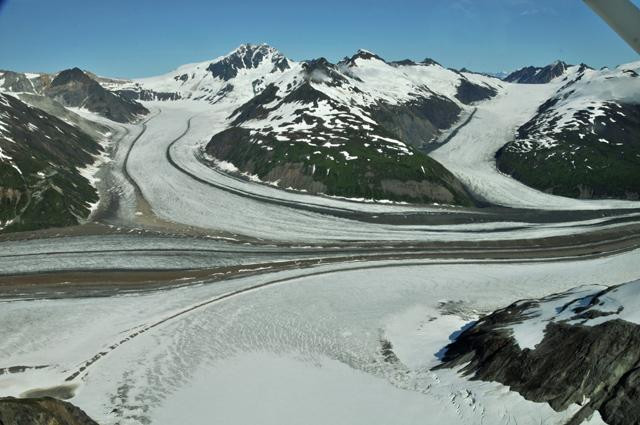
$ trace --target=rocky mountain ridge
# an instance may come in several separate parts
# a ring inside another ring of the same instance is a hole
[[[558,60],[550,64],[543,67],[530,66],[524,67],[512,72],[503,78],[504,81],[508,82],[524,84],[543,84],[548,83],[554,79],[563,75],[573,66],[559,60]]]
[[[99,83],[97,77],[78,68],[71,68],[55,74],[38,74],[20,73],[9,71],[0,71],[0,90],[18,96],[24,94],[45,96],[66,107],[82,108],[100,115],[117,122],[125,123],[135,121],[141,116],[147,114],[148,110],[136,101],[127,98],[106,89]]]
[[[499,382],[518,392],[529,400],[548,403],[554,410],[563,411],[574,403],[582,407],[569,424],[578,425],[597,411],[606,423],[612,425],[623,425],[640,422],[640,393],[637,388],[640,381],[640,322],[638,301],[640,297],[640,280],[613,287],[587,286],[535,300],[522,300],[486,316],[462,332],[446,350],[441,368],[459,368],[462,373],[474,379]]]

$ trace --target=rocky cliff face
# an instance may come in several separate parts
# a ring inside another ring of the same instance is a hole
[[[208,66],[207,70],[211,72],[212,76],[227,81],[232,79],[237,76],[240,70],[256,68],[265,62],[271,63],[272,67],[271,72],[282,71],[290,68],[287,58],[275,49],[265,44],[259,45],[243,44],[231,54],[218,61],[213,62]],[[187,73],[179,77],[184,81],[188,80],[189,76]]]
[[[462,79],[457,89],[455,97],[461,102],[465,104],[469,104],[489,99],[497,94],[497,89],[487,85],[474,84],[467,79]]]
[[[100,82],[106,85],[120,84],[121,81],[102,78],[76,68],[61,71],[57,74],[46,74],[22,73],[10,71],[0,71],[0,91],[11,93],[17,96],[32,95],[44,96],[64,106],[84,108],[118,122],[132,122],[149,111],[129,96],[124,96],[106,89]]]
[[[148,110],[138,103],[105,89],[96,81],[80,69],[74,68],[59,73],[44,91],[47,96],[66,106],[84,108],[118,122],[132,122],[141,115],[147,114]]]
[[[548,403],[555,410],[563,410],[573,404],[582,405],[570,424],[579,424],[597,410],[605,422],[612,425],[635,424],[640,422],[640,324],[638,310],[640,280],[613,288],[584,287],[538,300],[524,300],[488,315],[466,330],[447,348],[441,368],[462,367],[461,371],[473,379],[501,382],[531,401]]]
[[[98,425],[85,412],[70,403],[47,397],[43,398],[19,399],[8,397],[4,398],[0,398],[0,424],[9,425]]]
[[[28,78],[25,74],[11,71],[4,70],[6,71],[0,71],[0,88],[7,91],[16,92],[20,92],[35,93],[36,88],[32,80]]]
[[[531,66],[522,68],[511,73],[504,78],[504,81],[525,84],[544,84],[564,74],[570,66],[562,61],[557,61],[544,67],[537,67]]]

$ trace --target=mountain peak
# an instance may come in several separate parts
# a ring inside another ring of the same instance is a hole
[[[560,60],[556,60],[555,62],[543,67],[538,67],[530,66],[519,69],[513,72],[503,79],[508,82],[532,84],[542,84],[550,82],[553,79],[565,73],[567,69],[570,65]]]
[[[416,65],[416,62],[410,59],[402,59],[404,60],[400,60],[391,62],[392,65],[401,66],[411,66]]]
[[[336,69],[336,66],[323,57],[320,58],[306,61],[302,63],[303,70],[305,71],[305,75],[307,79],[313,82],[331,85],[338,85],[346,81],[345,77],[340,74]]]
[[[424,60],[419,62],[415,62],[414,60],[408,59],[390,62],[391,65],[398,66],[411,66],[422,65],[427,66],[436,65],[441,66],[441,64],[430,58],[425,58]]]
[[[368,60],[370,59],[374,59],[374,58],[379,60],[384,61],[381,57],[370,51],[365,49],[359,49],[353,57],[354,58],[359,58]]]
[[[423,65],[428,65],[426,66],[432,65],[436,65],[441,66],[441,64],[433,59],[428,57],[423,60],[423,61],[419,62]]]
[[[75,68],[67,69],[62,71],[55,77],[51,83],[51,87],[67,84],[71,82],[88,83],[98,83],[94,80],[78,67],[73,67]]]
[[[548,66],[552,69],[557,70],[557,72],[564,73],[564,72],[570,65],[561,60],[557,60]]]
[[[363,60],[367,60],[376,59],[383,62],[387,62],[379,56],[372,52],[365,49],[359,49],[354,55],[349,58],[345,58],[344,63],[348,64],[348,66],[356,66],[356,60],[360,59]]]
[[[267,52],[279,54],[281,53],[275,48],[265,43],[256,44],[250,43],[243,43],[227,55],[228,56],[236,54],[240,54],[241,55],[247,52],[256,52],[258,51],[266,53]]]
[[[239,70],[244,69],[256,69],[264,63],[268,63],[272,65],[270,72],[283,71],[290,68],[289,62],[285,56],[281,54],[278,50],[266,44],[241,44],[240,46],[225,56],[209,65],[207,69],[213,76],[221,79],[227,81],[237,76]]]

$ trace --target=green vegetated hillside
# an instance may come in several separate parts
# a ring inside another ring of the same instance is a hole
[[[40,229],[48,227],[74,225],[90,214],[90,204],[99,200],[95,189],[79,170],[94,162],[95,156],[103,150],[97,141],[75,127],[39,109],[30,106],[12,96],[0,94],[0,232]]]
[[[530,186],[549,193],[576,198],[611,198],[633,200],[640,199],[640,79],[637,72],[623,65],[619,69],[598,71],[583,68],[576,78],[565,85],[554,96],[541,106],[534,117],[518,129],[515,139],[497,152],[496,158],[499,169]]]
[[[207,148],[207,152],[214,157],[231,163],[245,173],[257,176],[260,180],[277,183],[279,187],[295,189],[344,197],[414,202],[472,205],[472,201],[456,178],[441,165],[429,157],[410,147],[405,148],[410,154],[399,155],[397,150],[381,145],[374,147],[366,132],[348,131],[340,146],[332,146],[331,142],[318,144],[278,141],[274,135],[261,135],[259,144],[253,141],[249,130],[238,127],[233,127],[213,137]],[[304,138],[306,133],[301,133],[292,137]]]

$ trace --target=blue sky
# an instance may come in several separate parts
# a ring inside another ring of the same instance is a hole
[[[0,0],[0,69],[50,72],[76,66],[107,76],[122,77],[141,77],[164,73],[184,63],[207,60],[226,53],[244,42],[271,44],[293,60],[323,56],[333,61],[352,54],[359,48],[366,48],[389,60],[433,58],[446,66],[487,72],[509,70],[530,64],[541,65],[560,59],[573,63],[584,62],[595,67],[610,66],[639,59],[637,55],[590,10],[579,0],[269,0],[199,0],[195,1],[135,0]]]

